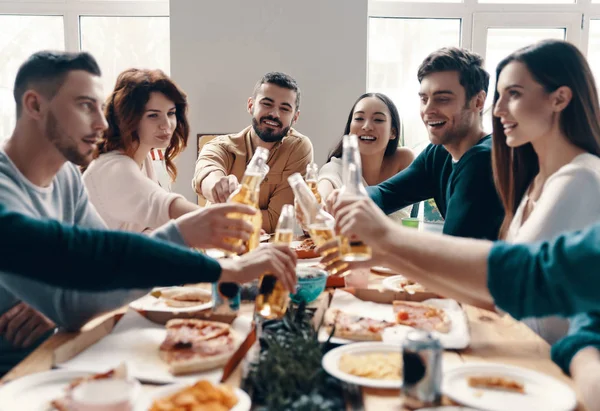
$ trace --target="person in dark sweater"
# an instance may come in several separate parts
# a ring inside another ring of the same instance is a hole
[[[95,291],[148,288],[158,286],[169,286],[188,283],[226,281],[242,283],[255,279],[264,272],[281,268],[281,264],[294,266],[295,254],[286,246],[261,247],[257,252],[244,255],[236,259],[215,260],[203,254],[184,246],[144,235],[130,232],[83,228],[62,223],[56,220],[37,220],[13,211],[8,211],[0,203],[0,232],[9,234],[0,236],[0,270],[3,274],[24,277],[62,288]],[[283,276],[282,279],[288,288],[294,288],[290,278]],[[286,267],[284,273],[294,269]]]
[[[465,49],[453,48],[443,48],[429,55],[420,66],[418,73],[421,117],[428,132],[431,143],[406,169],[378,185],[367,188],[369,195],[387,215],[411,204],[433,198],[445,222],[443,232],[450,235],[496,240],[504,216],[504,212],[493,182],[491,158],[491,136],[483,132],[481,116],[489,84],[489,74],[483,69],[483,61],[480,56]],[[327,199],[328,209],[332,208],[337,198],[337,191]]]

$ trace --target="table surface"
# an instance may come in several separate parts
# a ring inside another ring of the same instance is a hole
[[[471,345],[465,350],[446,350],[443,355],[443,364],[449,366],[472,362],[494,362],[519,366],[537,371],[549,375],[574,388],[572,380],[566,376],[562,372],[550,359],[550,346],[522,323],[507,315],[502,315],[467,305],[462,305],[468,318],[471,335]],[[27,375],[51,369],[54,351],[63,344],[75,338],[79,333],[59,332],[46,341],[2,378],[0,383],[5,383]],[[363,388],[364,410],[403,410],[398,391]],[[94,328],[109,316],[125,312],[125,308],[108,313],[93,320],[84,327],[82,331]],[[241,377],[240,366],[228,379],[227,384],[238,385]],[[370,288],[381,288],[382,276],[371,274]],[[580,401],[577,410],[585,410]],[[146,386],[146,390],[154,389],[154,386]]]

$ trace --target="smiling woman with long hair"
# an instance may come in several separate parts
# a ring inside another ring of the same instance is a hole
[[[119,75],[115,88],[108,99],[105,111],[108,127],[98,145],[98,156],[82,175],[91,201],[110,228],[141,232],[159,227],[172,219],[197,209],[197,205],[188,201],[180,195],[171,193],[159,186],[150,155],[152,149],[163,149],[166,168],[173,181],[178,174],[173,160],[186,146],[189,134],[189,126],[187,118],[187,96],[169,77],[159,70],[128,69]]]
[[[354,134],[358,136],[362,167],[363,183],[367,186],[377,185],[403,170],[411,164],[415,157],[410,149],[399,146],[401,127],[400,117],[397,108],[390,98],[381,93],[365,93],[358,98],[350,111],[344,131],[344,135]],[[329,154],[327,162],[319,171],[318,188],[322,198],[326,199],[333,190],[341,188],[342,184],[342,138]],[[409,217],[410,206],[393,214],[399,217]]]

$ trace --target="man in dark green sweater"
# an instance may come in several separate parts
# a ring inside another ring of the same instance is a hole
[[[443,48],[429,55],[420,66],[418,73],[421,117],[428,132],[431,143],[408,168],[378,185],[367,188],[370,196],[387,215],[411,204],[433,198],[445,222],[443,232],[455,236],[491,239],[497,239],[504,212],[493,182],[491,160],[491,135],[486,135],[482,127],[481,116],[489,84],[489,75],[484,69],[481,57],[465,49]]]

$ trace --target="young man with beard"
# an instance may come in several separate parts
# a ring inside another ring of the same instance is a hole
[[[433,198],[441,214],[445,219],[443,233],[451,235],[495,240],[505,214],[494,185],[491,162],[492,137],[483,131],[481,117],[489,82],[489,74],[483,69],[483,61],[480,56],[465,49],[453,48],[442,48],[429,55],[423,62],[418,71],[418,79],[420,83],[420,114],[428,133],[431,144],[403,171],[376,186],[368,187],[369,195],[386,214],[390,214],[408,205]],[[337,194],[332,194],[327,200],[329,209],[337,198]]]
[[[205,145],[198,157],[192,185],[198,195],[213,203],[221,203],[226,202],[230,194],[237,188],[246,168],[257,146],[267,148],[270,152],[267,165],[271,168],[260,187],[259,206],[262,213],[263,229],[269,233],[274,232],[283,205],[293,203],[294,196],[287,180],[290,175],[296,172],[305,173],[307,165],[313,160],[313,150],[310,140],[292,128],[299,116],[300,90],[295,80],[285,73],[271,72],[266,74],[257,82],[252,96],[247,101],[247,111],[252,117],[252,124],[237,134],[220,136],[212,140]]]
[[[57,259],[46,257],[49,250],[32,248],[30,258],[20,264],[6,267],[14,273],[26,268],[44,270],[40,275],[53,276],[70,264],[79,266],[80,276],[97,275],[97,271],[89,270],[87,266],[102,258],[106,269],[118,271],[127,265],[137,268],[138,276],[160,277],[158,260],[162,257],[163,275],[170,275],[164,268],[168,259],[173,270],[196,271],[198,282],[230,281],[245,282],[257,278],[266,271],[277,273],[283,271],[282,280],[291,290],[295,273],[295,256],[285,248],[271,247],[254,251],[239,259],[217,261],[203,255],[148,239],[146,243],[138,238],[104,231],[106,226],[89,201],[76,165],[86,165],[90,162],[100,135],[108,126],[102,110],[104,97],[99,68],[93,57],[85,53],[39,52],[33,55],[20,67],[15,81],[14,94],[17,107],[17,123],[12,135],[0,150],[0,213],[18,214],[39,220],[56,220],[71,226],[79,226],[97,230],[82,233],[78,238],[69,237],[69,233],[52,225],[39,232],[39,236],[56,237],[53,257],[60,253],[67,258],[66,265],[57,264]],[[82,292],[56,287],[0,271],[0,375],[26,356],[34,344],[39,343],[58,326],[75,329],[102,312],[117,308],[146,293],[149,289],[124,290],[100,293]],[[222,205],[190,213],[170,222],[154,231],[153,237],[181,245],[202,248],[214,247],[226,237],[247,239],[252,230],[251,225],[240,220],[226,218],[229,213],[236,212],[251,214],[255,211],[243,205]],[[140,259],[145,249],[154,256]],[[21,243],[13,245],[24,252],[21,232]],[[136,287],[130,281],[128,289]],[[11,247],[3,249],[11,254]]]

